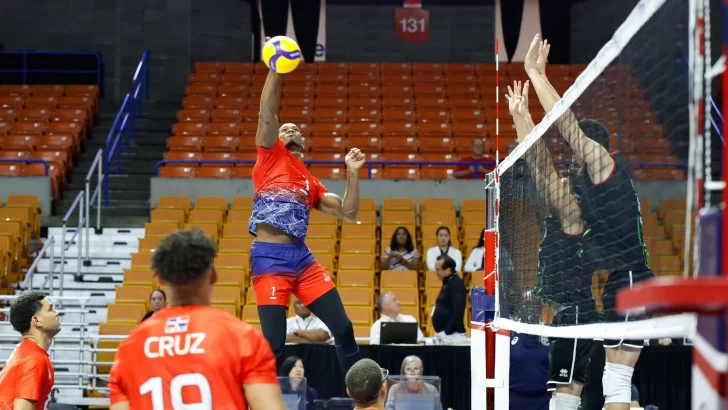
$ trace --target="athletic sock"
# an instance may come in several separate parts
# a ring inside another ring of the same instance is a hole
[[[554,392],[549,403],[549,410],[578,410],[580,406],[581,402],[581,397],[572,395],[566,393]]]

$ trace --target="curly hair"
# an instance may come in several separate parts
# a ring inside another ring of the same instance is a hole
[[[176,232],[164,238],[152,256],[152,267],[155,273],[165,282],[178,285],[184,285],[199,280],[213,265],[217,250],[213,241],[198,228],[193,228]]]
[[[346,375],[345,382],[347,388],[350,396],[355,402],[364,403],[368,403],[376,400],[383,383],[381,367],[374,361],[370,359],[361,359],[353,365]]]
[[[43,292],[37,291],[30,291],[20,296],[11,304],[10,311],[10,322],[13,328],[22,334],[26,333],[30,330],[32,317],[37,314],[42,309],[42,305],[41,301],[47,297]]]

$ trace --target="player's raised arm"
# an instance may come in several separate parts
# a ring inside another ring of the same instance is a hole
[[[265,148],[269,148],[274,146],[279,138],[279,122],[277,117],[280,95],[281,75],[270,69],[262,91],[260,104],[259,121],[256,137],[256,145]]]
[[[594,184],[599,184],[605,181],[611,173],[614,166],[614,162],[611,157],[608,150],[598,142],[586,136],[579,126],[579,121],[569,108],[556,122],[562,136],[571,147],[578,161],[586,164],[591,179]],[[540,34],[536,34],[531,44],[525,60],[525,68],[541,104],[546,112],[550,112],[561,97],[548,80],[545,69],[550,48],[550,44],[541,38]]]
[[[578,234],[582,231],[581,213],[576,199],[565,182],[560,180],[556,171],[549,151],[543,139],[539,138],[525,153],[524,158],[535,181],[538,191],[547,202],[550,207],[558,211],[563,230],[568,234]],[[509,110],[514,120],[519,144],[532,131],[535,125],[528,109],[528,98],[529,82],[523,83],[514,81],[513,88],[508,85],[506,98],[509,103]]]
[[[359,179],[358,175],[360,168],[365,164],[365,155],[358,148],[352,148],[346,156],[345,161],[347,168],[347,188],[343,199],[336,194],[326,193],[320,200],[317,209],[323,213],[343,220],[350,221],[355,220],[358,214],[359,206]]]

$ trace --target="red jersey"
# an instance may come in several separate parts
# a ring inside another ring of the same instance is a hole
[[[488,162],[495,163],[495,159],[486,155],[476,159],[471,156],[469,157],[464,157],[460,158],[459,162],[474,162],[479,163]],[[480,165],[478,168],[478,179],[484,179],[486,174],[494,169],[496,165]],[[460,179],[475,179],[475,173],[471,172],[459,178]],[[471,165],[460,165],[456,167],[456,171],[463,171],[468,169]]]
[[[24,339],[14,350],[0,374],[0,410],[13,410],[15,399],[24,399],[36,401],[35,410],[44,410],[50,401],[50,395],[54,382],[54,370],[47,352],[30,339]]]
[[[268,343],[259,331],[230,314],[208,306],[166,307],[134,329],[120,345],[111,371],[109,384],[111,404],[127,401],[132,410],[170,410],[178,408],[183,404],[194,404],[201,409],[227,410],[248,408],[242,386],[249,384],[277,384],[276,362]]]
[[[256,235],[258,223],[265,223],[304,241],[306,236],[310,214],[310,210],[316,208],[321,197],[328,192],[318,179],[310,174],[305,164],[286,149],[283,141],[279,139],[272,147],[268,148],[257,147],[258,157],[252,173],[254,188],[253,209],[249,224],[249,230],[251,234]]]

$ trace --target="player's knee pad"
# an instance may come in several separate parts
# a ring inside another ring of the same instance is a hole
[[[624,365],[614,363],[606,362],[603,375],[603,391],[605,399],[605,404],[612,403],[631,403],[631,387],[634,368]]]
[[[554,392],[550,400],[549,405],[549,410],[578,410],[580,406],[581,402],[581,398],[567,393]]]

